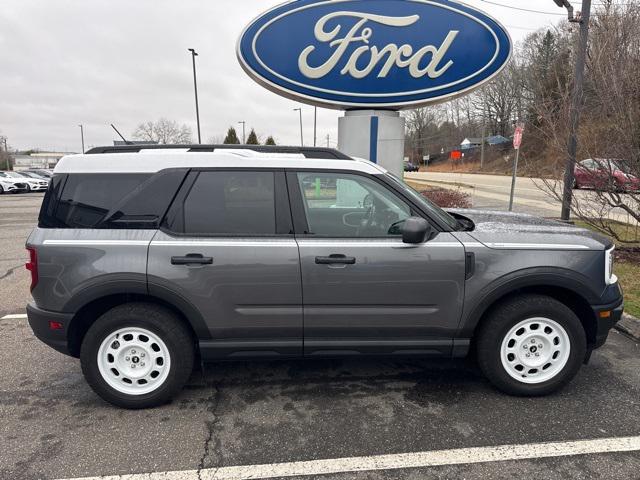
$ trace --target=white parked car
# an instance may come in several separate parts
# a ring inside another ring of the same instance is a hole
[[[18,183],[26,183],[27,187],[26,191],[47,191],[49,184],[49,180],[42,178],[34,178],[24,173],[12,171],[7,171],[3,172],[0,172],[0,176],[7,178],[14,179]]]
[[[30,188],[26,178],[17,178],[10,176],[6,174],[8,172],[0,172],[0,194],[7,193],[13,193],[28,192]]]

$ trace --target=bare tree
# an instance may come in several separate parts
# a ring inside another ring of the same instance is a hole
[[[188,144],[192,143],[192,131],[186,124],[180,125],[176,122],[165,118],[161,118],[156,121],[149,121],[139,124],[132,136],[135,140],[149,141],[155,141],[161,144]]]
[[[595,179],[592,190],[575,196],[572,206],[572,213],[582,220],[621,241],[635,239],[622,236],[611,220],[640,222],[640,155],[640,52],[640,4],[636,3],[608,4],[596,11],[593,20],[591,37],[587,59],[582,121],[579,133],[579,156],[583,159],[596,159],[599,166],[587,172],[589,178]],[[570,83],[556,70],[554,82],[557,87],[555,100],[547,99],[537,104],[537,113],[540,120],[540,130],[544,133],[549,149],[555,150],[558,161],[551,166],[556,177],[561,172],[566,156],[566,144],[569,107],[570,103]],[[562,198],[562,182],[545,181],[545,187],[555,198]]]

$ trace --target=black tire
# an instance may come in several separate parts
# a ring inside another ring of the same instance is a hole
[[[562,303],[550,297],[531,294],[511,298],[500,304],[491,311],[481,327],[477,337],[477,356],[480,369],[494,386],[507,394],[519,396],[543,396],[558,390],[572,380],[579,370],[584,360],[586,352],[586,334],[581,322],[572,310]],[[541,383],[526,383],[517,380],[510,375],[502,364],[500,352],[504,338],[520,321],[536,317],[541,317],[556,321],[566,332],[569,340],[570,350],[566,364],[555,376]]]
[[[1,184],[0,186],[0,195],[4,194],[4,190]]]
[[[88,384],[103,400],[123,408],[132,409],[151,408],[167,403],[180,392],[192,373],[194,361],[194,339],[181,320],[172,312],[158,305],[143,303],[130,303],[115,307],[102,315],[91,325],[82,342],[80,356],[82,370]],[[168,376],[155,390],[139,395],[128,394],[118,391],[107,383],[100,372],[98,364],[98,352],[103,341],[111,334],[122,328],[139,326],[158,336],[167,347],[171,361]]]

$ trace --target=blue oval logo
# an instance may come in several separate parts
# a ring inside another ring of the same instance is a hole
[[[491,79],[503,69],[511,55],[511,40],[505,28],[486,14],[462,4],[445,0],[297,0],[277,7],[261,15],[246,28],[238,41],[237,54],[243,69],[259,83],[281,95],[308,103],[339,109],[370,108],[409,108],[441,102],[475,89]]]

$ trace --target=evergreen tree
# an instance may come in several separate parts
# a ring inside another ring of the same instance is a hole
[[[269,145],[274,146],[276,145],[276,143],[273,137],[274,136],[269,136],[266,141],[265,144],[265,145]]]
[[[233,127],[229,127],[228,131],[223,143],[226,144],[240,144],[240,140],[238,139],[236,131]]]
[[[254,129],[252,128],[246,142],[249,145],[260,145],[260,143]]]

